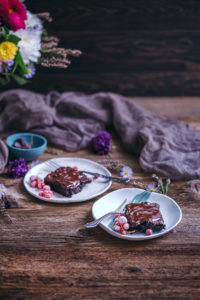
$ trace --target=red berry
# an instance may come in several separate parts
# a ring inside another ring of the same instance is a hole
[[[51,189],[49,185],[45,185],[43,188],[44,191],[51,191]]]
[[[30,186],[34,188],[37,187],[37,183],[38,184],[36,180],[30,182]]]
[[[114,222],[114,224],[119,225],[120,225],[118,218],[116,218]]]
[[[121,215],[119,218],[119,223],[122,225],[126,223],[127,223],[127,218],[125,216]]]
[[[120,232],[121,229],[120,226],[116,225],[113,226],[114,231],[119,232]]]
[[[153,232],[152,229],[147,229],[146,231],[146,235],[152,235]]]
[[[50,199],[52,195],[52,192],[48,192],[47,194],[45,191],[44,196],[45,198],[49,198]]]
[[[39,193],[39,197],[40,196],[44,197],[44,193],[45,195],[44,191],[40,191]]]
[[[32,175],[30,178],[30,182],[35,181],[37,180],[37,176]]]
[[[123,224],[123,228],[124,230],[128,230],[129,229],[129,225],[130,224],[127,223]]]
[[[78,167],[76,166],[75,166],[72,168],[76,171],[78,171]]]
[[[45,185],[45,183],[41,181],[42,182],[38,182],[38,187],[37,185],[38,189],[43,189]]]
[[[121,233],[122,235],[126,235],[126,231],[124,230],[122,230]]]

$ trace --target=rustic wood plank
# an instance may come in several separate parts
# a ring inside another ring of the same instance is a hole
[[[29,195],[25,190],[21,179],[11,180],[4,175],[0,175],[0,180],[16,198],[19,207],[8,210],[13,221],[12,225],[5,225],[0,217],[0,299],[7,299],[95,299],[181,299],[198,299],[200,290],[199,280],[200,264],[199,258],[200,252],[200,236],[199,232],[200,224],[198,209],[199,201],[194,199],[188,192],[185,182],[173,182],[168,196],[173,197],[182,208],[183,218],[180,224],[171,232],[157,239],[147,241],[133,242],[118,239],[108,234],[100,228],[90,230],[83,227],[84,223],[92,219],[91,210],[93,204],[96,199],[81,203],[60,205],[40,201]],[[133,98],[147,108],[170,117],[176,117],[197,124],[198,129],[200,125],[197,116],[200,110],[200,103],[199,98]],[[126,160],[134,170],[134,178],[147,184],[151,182],[151,174],[144,174],[139,167],[138,160],[135,156],[125,153],[113,132],[114,143],[116,147],[112,155],[114,159]],[[79,157],[85,157],[99,162],[103,158],[92,154],[87,149],[73,154]],[[41,161],[57,156],[46,152],[41,157]],[[72,154],[56,149],[58,156],[71,156]],[[114,183],[109,191],[119,189],[122,185]],[[126,186],[131,187],[132,182]],[[196,113],[196,118],[192,115]]]
[[[199,129],[200,129],[199,119],[200,113],[200,97],[145,97],[133,97],[131,98],[134,102],[135,101],[146,108],[159,114],[169,118],[180,119],[195,126]]]
[[[93,93],[101,91],[119,93],[128,96],[198,96],[200,93],[200,72],[158,72],[156,73],[152,72],[146,73],[124,72],[120,73],[112,72],[94,72],[88,73],[87,71],[78,73],[69,73],[68,70],[46,70],[47,72],[43,73],[38,69],[37,75],[30,81],[32,82],[23,87],[25,88],[40,93],[46,93],[52,90],[56,90],[60,92],[69,91],[79,91],[87,93]],[[5,91],[12,88],[19,88],[19,85],[13,83],[7,86],[0,87],[0,91]]]
[[[39,92],[46,92],[52,89],[60,91],[72,90],[90,93],[101,91],[111,91],[130,96],[178,96],[191,95],[195,96],[200,94],[200,61],[199,56],[200,50],[199,35],[199,31],[182,31],[168,32],[162,31],[152,32],[142,31],[138,32],[130,31],[125,32],[121,31],[98,32],[92,31],[83,32],[62,31],[58,33],[53,32],[61,38],[61,45],[65,47],[69,47],[69,40],[71,48],[80,48],[83,52],[82,56],[72,60],[72,65],[66,70],[41,68],[37,66],[37,71],[36,75],[26,87]],[[0,87],[1,91],[13,88],[18,88],[17,84],[13,83],[4,87]]]
[[[116,30],[123,29],[127,30],[131,29],[140,30],[156,30],[161,29],[165,30],[172,29],[200,29],[200,22],[199,18],[200,10],[199,0],[192,0],[188,1],[184,0],[165,1],[155,0],[148,1],[144,0],[108,0],[110,1],[87,0],[83,1],[79,0],[74,1],[72,0],[60,0],[59,5],[54,1],[36,0],[34,1],[29,1],[28,6],[29,10],[34,12],[43,11],[50,11],[53,17],[54,21],[53,25],[49,26],[59,30],[64,27],[68,30],[76,30],[81,31],[94,29],[95,30],[108,30],[112,29]]]
[[[152,72],[200,71],[200,64],[199,51],[200,53],[199,31],[159,31],[136,31],[132,30],[126,31],[100,31],[96,32],[91,30],[82,32],[64,31],[52,32],[53,35],[57,35],[60,39],[63,46],[68,47],[70,40],[70,47],[81,49],[83,53],[81,57],[73,60],[73,64],[69,69],[70,72],[82,72],[87,70],[87,72],[133,72]]]

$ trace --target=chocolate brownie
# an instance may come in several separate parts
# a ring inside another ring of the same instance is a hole
[[[161,213],[159,209],[160,208],[159,204],[155,203],[146,202],[144,203],[130,203],[126,205],[125,210],[125,215],[127,218],[130,227],[129,230],[136,230],[141,232],[145,232],[148,229],[152,229],[152,231],[159,231],[165,228],[165,226],[163,218]]]
[[[74,194],[81,192],[82,189],[86,184],[91,182],[91,179],[89,178],[80,171],[74,170],[73,168],[69,167],[61,167],[57,169],[57,170],[50,173],[46,176],[44,180],[45,184],[49,185],[52,189],[53,190],[67,197],[71,197]]]

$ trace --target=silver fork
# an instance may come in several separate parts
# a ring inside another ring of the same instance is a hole
[[[130,178],[120,178],[112,176],[100,174],[101,173],[87,171],[81,170],[81,172],[95,176],[103,178],[114,181],[114,182],[123,183],[128,183],[130,180]],[[53,161],[49,160],[45,162],[48,166],[58,168],[60,167],[60,165]]]
[[[105,218],[112,215],[117,213],[121,213],[127,201],[127,199],[125,199],[115,211],[110,212],[95,220],[91,222],[85,224],[84,226],[87,228],[93,228],[99,225],[100,222]]]

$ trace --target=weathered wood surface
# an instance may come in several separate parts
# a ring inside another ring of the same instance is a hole
[[[93,204],[100,196],[95,199],[80,203],[59,205],[43,202],[29,195],[24,189],[22,179],[13,180],[1,175],[0,182],[6,185],[9,192],[14,195],[20,208],[13,208],[8,210],[13,221],[11,225],[4,224],[0,217],[0,299],[138,299],[199,299],[200,287],[200,233],[199,200],[195,200],[187,190],[185,182],[172,183],[169,195],[175,199],[182,209],[183,218],[180,224],[171,232],[157,239],[146,241],[134,242],[118,239],[108,234],[100,228],[87,230],[83,226],[87,221],[92,220],[91,209]],[[200,98],[182,98],[166,99],[153,98],[149,99],[139,98],[135,100],[146,107],[169,117],[177,117],[184,120],[200,129]],[[121,147],[119,141],[115,138],[114,143],[117,147],[113,153],[113,158],[124,160],[129,162],[134,171],[134,178],[147,184],[151,182],[151,175],[142,173],[136,157],[127,154]],[[98,162],[101,158],[92,154],[87,150],[72,153],[74,156],[88,158]],[[72,154],[57,149],[58,156],[71,156]],[[120,184],[113,183],[108,192],[121,188]],[[55,156],[48,153],[42,155],[41,160],[45,160]],[[130,182],[127,187],[133,186]]]
[[[93,72],[89,73],[86,71],[78,73],[65,70],[42,70],[39,68],[35,79],[31,80],[31,83],[23,87],[24,88],[35,92],[44,93],[54,90],[61,92],[75,91],[84,92],[88,94],[99,92],[113,92],[125,95],[146,96],[148,95],[153,96],[184,96],[188,95],[195,96],[200,94],[200,72],[151,72],[147,73],[123,72]],[[13,89],[20,88],[19,85],[12,83],[11,85],[4,87],[0,86],[0,92],[13,88]]]
[[[108,0],[110,1],[102,0],[75,0],[60,0],[59,4],[53,0],[36,0],[32,1],[29,1],[27,5],[30,11],[35,13],[39,12],[50,11],[53,17],[54,27],[57,31],[62,29],[78,31],[93,30],[127,30],[133,29],[138,30],[161,30],[192,29],[196,30],[200,29],[200,21],[199,17],[200,11],[199,0],[150,0],[152,1],[144,0]]]
[[[171,1],[163,0],[119,0],[115,1],[97,0],[60,0],[58,5],[57,1],[42,0],[34,0],[27,3],[29,10],[35,12],[49,11],[53,18],[53,23],[47,24],[48,34],[58,36],[60,40],[60,45],[69,48],[81,49],[83,53],[81,57],[72,60],[72,65],[66,70],[38,68],[30,86],[26,85],[28,89],[45,93],[50,90],[55,89],[59,91],[79,91],[89,93],[101,91],[110,91],[130,96],[183,96],[187,95],[200,96],[200,61],[199,57],[200,49],[199,37],[200,33],[200,0],[175,0]],[[17,83],[4,87],[0,87],[0,91],[18,87]]]

